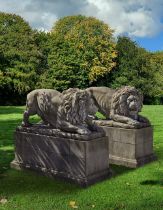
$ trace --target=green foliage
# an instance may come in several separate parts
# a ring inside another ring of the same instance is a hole
[[[43,74],[49,67],[48,68],[48,63],[47,59],[50,48],[49,50],[49,41],[50,33],[47,33],[43,31],[39,31],[35,30],[34,32],[35,42],[36,45],[39,50],[39,51],[41,55],[38,67],[39,71],[39,73]]]
[[[104,120],[107,118],[102,114],[103,113],[97,112],[95,116],[99,119]]]
[[[159,104],[161,102],[163,105],[163,52],[155,52],[157,53],[152,53],[150,56],[150,64],[152,69],[154,70],[155,74],[156,81],[157,87],[157,92],[155,94],[155,100],[156,104]]]
[[[145,97],[145,103],[150,104],[159,104],[163,103],[163,52],[151,53],[140,47],[128,37],[118,37],[116,45],[113,36],[113,32],[108,25],[92,17],[86,17],[81,15],[64,17],[57,22],[49,33],[42,32],[37,30],[33,31],[27,22],[26,22],[19,16],[12,14],[8,14],[0,12],[0,104],[24,104],[26,95],[31,90],[37,88],[54,88],[59,90],[63,90],[72,87],[85,88],[89,86],[106,86],[116,88],[125,85],[129,85],[134,86],[142,91]]]
[[[128,85],[134,86],[139,89],[143,92],[145,98],[145,102],[149,103],[151,99],[160,96],[161,93],[160,82],[158,79],[158,74],[157,70],[161,67],[160,66],[158,67],[151,57],[151,53],[147,52],[145,49],[141,48],[133,41],[130,38],[126,37],[119,37],[118,40],[116,48],[118,55],[116,61],[117,64],[113,72],[112,71],[113,75],[112,87],[116,88],[121,86]]]
[[[0,12],[0,89],[2,93],[4,90],[9,93],[14,92],[18,94],[23,94],[30,90],[34,88],[39,72],[37,69],[41,55],[37,46],[36,46],[34,34],[32,30],[28,24],[19,16],[12,14],[8,14]]]
[[[92,82],[97,80],[97,78],[101,77],[110,72],[115,64],[113,60],[116,57],[115,46],[112,36],[113,31],[107,25],[100,21],[92,17],[87,17],[79,15],[80,16],[69,16],[59,20],[54,26],[51,31],[50,50],[48,57],[49,70],[42,76],[41,80],[42,86],[47,87],[54,87],[60,90],[65,89],[69,87],[86,87]]]

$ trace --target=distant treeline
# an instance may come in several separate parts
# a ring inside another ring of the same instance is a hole
[[[79,16],[71,16],[65,17],[56,22],[50,32],[45,32],[34,30],[30,27],[28,23],[19,16],[12,14],[0,13],[0,105],[18,105],[25,104],[26,94],[32,90],[38,88],[52,88],[61,91],[70,87],[85,88],[91,86],[107,86],[112,88],[116,88],[127,85],[134,86],[144,93],[144,104],[163,104],[163,51],[152,53],[138,46],[134,41],[124,36],[118,37],[116,41],[113,37],[114,31],[106,24],[99,20],[92,17]]]

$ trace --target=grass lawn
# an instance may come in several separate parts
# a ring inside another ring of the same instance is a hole
[[[0,107],[0,202],[7,198],[6,204],[0,204],[0,210],[14,210],[60,210],[73,209],[69,204],[71,200],[76,202],[76,208],[84,210],[96,209],[97,210],[162,210],[163,208],[163,106],[144,106],[142,115],[147,116],[151,121],[154,126],[154,150],[158,158],[158,160],[143,167],[136,169],[130,169],[123,167],[111,166],[115,172],[116,176],[100,183],[98,183],[86,189],[82,189],[76,185],[65,183],[62,181],[54,180],[43,176],[39,176],[32,172],[23,172],[10,169],[9,163],[14,159],[13,144],[13,133],[16,126],[20,124],[24,107]],[[37,119],[33,117],[33,121]]]

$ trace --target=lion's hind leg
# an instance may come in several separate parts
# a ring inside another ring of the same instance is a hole
[[[28,108],[27,108],[23,115],[23,117],[22,126],[27,127],[32,125],[29,121],[29,117],[38,113],[34,110],[36,109]]]

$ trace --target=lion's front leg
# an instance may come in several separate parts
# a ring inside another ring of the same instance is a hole
[[[86,123],[88,127],[89,130],[99,132],[104,133],[104,131],[101,127],[96,124],[94,120],[95,120],[92,116],[88,116]]]
[[[83,126],[80,126],[76,125],[76,126],[71,124],[71,123],[64,121],[63,120],[59,126],[57,126],[57,127],[62,130],[68,132],[79,133],[77,134],[85,135],[90,133],[90,129],[89,131],[86,127]]]
[[[112,115],[111,118],[113,120],[117,122],[118,122],[131,125],[135,127],[136,128],[140,128],[141,127],[141,123],[139,121],[135,120],[134,120],[131,118],[125,116],[119,115],[115,114],[117,115]]]

